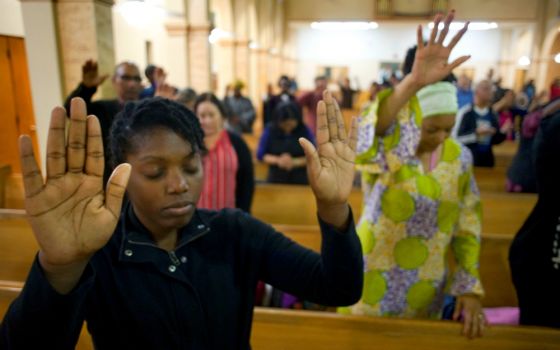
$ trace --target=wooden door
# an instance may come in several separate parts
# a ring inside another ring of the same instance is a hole
[[[18,142],[19,135],[24,134],[30,135],[34,146],[35,154],[39,157],[35,120],[33,110],[29,77],[24,40],[20,38],[5,36],[0,36],[0,126],[0,164],[6,164],[10,165],[14,173],[20,173]]]

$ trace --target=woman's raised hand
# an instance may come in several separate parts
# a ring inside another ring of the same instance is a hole
[[[354,178],[354,166],[357,137],[357,120],[353,118],[351,129],[348,136],[338,104],[329,91],[324,91],[323,100],[318,103],[317,110],[317,147],[304,138],[300,138],[300,143],[304,150],[307,160],[307,169],[309,181],[317,201],[319,214],[324,221],[342,228],[347,221],[349,212],[347,202],[351,192]]]
[[[454,18],[454,11],[450,11],[444,21],[444,27],[440,32],[439,25],[442,21],[443,15],[437,14],[434,20],[434,25],[429,40],[424,44],[422,33],[422,25],[418,26],[417,33],[417,49],[411,75],[415,82],[420,86],[425,86],[439,81],[447,76],[457,67],[471,57],[469,56],[462,56],[449,63],[448,62],[450,54],[454,48],[468,29],[468,21],[464,26],[451,40],[447,46],[444,46],[444,41],[448,34],[450,25]]]
[[[125,191],[130,173],[130,165],[123,164],[116,168],[111,177],[105,192],[103,186],[104,157],[101,131],[98,119],[94,116],[87,116],[85,102],[79,98],[71,100],[70,125],[66,138],[66,111],[60,107],[54,108],[52,112],[47,144],[47,174],[45,182],[37,163],[29,136],[25,135],[21,136],[19,141],[20,153],[25,192],[25,207],[35,235],[41,250],[39,257],[43,267],[62,267],[85,262],[109,240],[117,224]]]

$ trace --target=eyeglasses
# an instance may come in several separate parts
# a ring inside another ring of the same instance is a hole
[[[119,78],[125,81],[133,81],[139,83],[142,81],[141,77],[136,75],[137,76],[125,75],[120,75]]]

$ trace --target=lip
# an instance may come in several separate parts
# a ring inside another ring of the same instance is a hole
[[[173,216],[183,216],[188,214],[194,210],[194,203],[186,201],[182,202],[177,202],[170,205],[164,208],[163,208],[162,212],[166,215]]]

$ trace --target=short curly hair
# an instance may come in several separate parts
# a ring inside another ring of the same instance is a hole
[[[124,106],[123,110],[116,115],[111,128],[109,140],[110,159],[110,163],[113,168],[119,164],[125,162],[128,154],[134,152],[134,145],[132,141],[135,135],[145,134],[156,128],[165,128],[176,133],[192,146],[193,150],[205,153],[206,150],[203,139],[204,135],[197,117],[188,109],[179,103],[167,99],[156,97],[134,102],[129,102]]]

